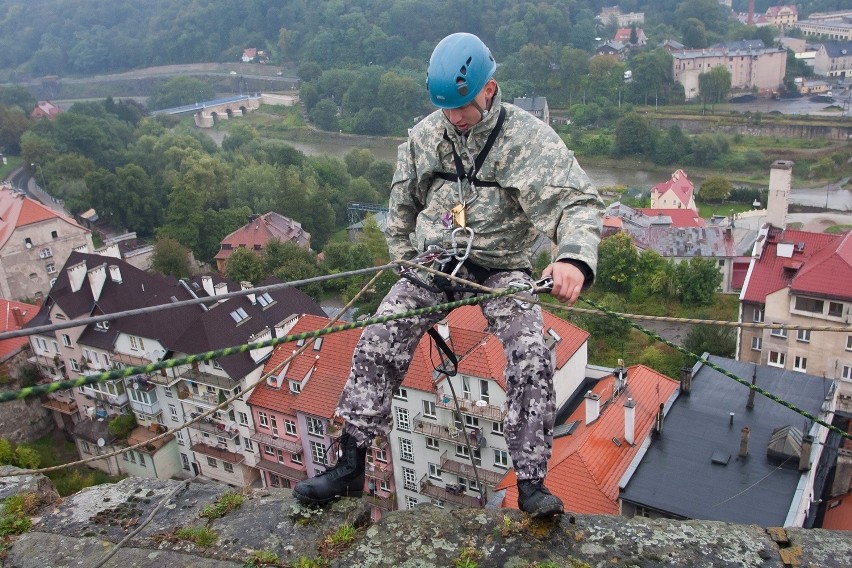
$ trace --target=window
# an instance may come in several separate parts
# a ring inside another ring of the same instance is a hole
[[[414,458],[413,445],[410,439],[403,438],[399,438],[400,452],[400,459],[404,461],[410,462],[414,463]]]
[[[811,298],[797,296],[795,299],[795,309],[801,311],[822,314],[824,307],[824,301]]]
[[[471,393],[470,380],[468,377],[464,376],[462,378],[462,384],[463,398],[468,399],[472,399]]]
[[[403,485],[405,489],[412,491],[417,491],[416,473],[414,469],[402,467],[403,479]]]
[[[767,364],[771,366],[784,367],[786,363],[786,354],[784,353],[774,351],[770,351],[768,360]]]
[[[39,253],[40,258],[44,259],[52,257],[53,255],[52,251],[50,247],[46,247],[42,249],[41,249]]]
[[[171,388],[167,386],[165,386],[164,388],[163,386],[164,392],[166,397],[171,398],[174,396]]]
[[[273,303],[274,301],[268,292],[265,292],[257,297],[257,302],[264,308],[269,305]]]
[[[761,308],[754,308],[753,319],[754,322],[763,322],[764,320],[764,310]]]
[[[139,460],[139,465],[143,467],[147,467],[143,453],[139,452],[138,454]]]
[[[190,464],[188,458],[185,454],[181,453],[180,453],[182,464],[184,470],[190,470]]]
[[[269,427],[269,423],[267,414],[263,412],[258,412],[258,417],[259,425],[264,427],[267,428]]]
[[[426,447],[429,449],[438,450],[440,446],[439,445],[439,440],[436,439],[431,437],[426,437]]]
[[[409,417],[409,413],[407,408],[403,408],[396,406],[398,407],[394,407],[396,416],[396,425],[397,429],[407,432],[411,432],[411,425]]]
[[[56,272],[56,268],[54,263],[48,263],[46,266],[46,270],[47,274],[53,274]]]
[[[52,231],[51,232],[51,238],[53,239],[57,239],[58,237],[58,231],[54,231],[56,230]]]
[[[429,478],[437,480],[442,480],[442,474],[439,464],[429,463]]]
[[[248,424],[248,417],[246,413],[242,412],[238,412],[239,423],[242,425],[247,426]]]
[[[270,426],[273,437],[278,437],[279,432],[278,431],[277,420],[276,416],[272,415],[270,417]]]
[[[809,330],[803,330],[799,329],[801,330],[797,330],[797,341],[802,342],[810,342],[811,335],[811,331]]]
[[[379,486],[382,491],[384,491],[388,492],[391,490],[390,487],[390,482],[386,480],[380,480],[380,484]]]
[[[487,404],[490,400],[489,395],[489,382],[486,380],[480,380],[480,399],[485,401]]]
[[[491,433],[501,436],[505,435],[504,434],[503,424],[504,423],[495,421],[496,422],[492,422],[492,426]]]
[[[406,496],[406,508],[408,509],[412,509],[417,506],[418,502],[417,498],[410,496]]]
[[[80,372],[80,367],[78,362],[76,359],[72,358],[73,359],[69,359],[69,363],[72,370],[76,372]]]
[[[289,381],[289,390],[294,393],[300,393],[301,389],[301,383],[297,381],[291,381],[293,380]]]
[[[846,345],[845,349],[851,351],[852,351],[852,335],[848,335],[846,341]]]
[[[832,317],[842,317],[843,313],[843,304],[836,302],[829,302],[828,315]]]
[[[71,347],[72,343],[70,338],[71,337],[66,334],[61,334],[62,342],[63,340],[63,345],[67,347]]]
[[[178,430],[179,431],[175,431],[175,434],[178,445],[185,445],[185,443],[183,439],[183,432]]]
[[[26,248],[30,248],[33,246],[32,239],[28,237],[24,239],[24,241]]]
[[[268,455],[273,456],[275,455],[275,451],[273,447],[269,445],[264,444],[263,447],[264,454]]]
[[[291,453],[290,455],[291,461],[295,464],[301,465],[303,463],[302,460],[301,454],[299,454]]]
[[[376,449],[375,452],[375,457],[376,461],[384,463],[387,463],[387,455],[385,450],[383,449]]]
[[[423,400],[423,417],[435,418],[436,416],[435,404],[434,401],[428,400]]]
[[[319,419],[312,417],[308,417],[306,421],[307,425],[308,433],[315,435],[320,435],[320,436],[324,434],[323,422]]]
[[[464,416],[465,424],[469,427],[474,428],[478,428],[479,426],[479,419],[474,416],[466,415]]]
[[[403,400],[408,400],[407,391],[407,389],[401,387],[399,388],[398,388],[394,394],[394,398],[395,398]]]
[[[208,456],[207,461],[208,465],[212,467],[213,468],[218,468],[217,460],[213,458]]]
[[[782,338],[786,338],[787,336],[787,330],[782,328],[773,328],[770,333],[772,336]],[[778,322],[773,322],[776,323],[780,323]]]
[[[223,462],[223,470],[229,473],[233,473],[234,471],[233,465],[227,462]]]
[[[494,466],[502,468],[508,468],[508,454],[506,451],[498,449],[494,449]]]
[[[250,439],[244,437],[243,440],[245,449],[248,451],[253,451],[253,445]]]
[[[848,380],[852,380],[852,366],[846,365],[844,365],[842,371],[842,378]]]
[[[801,372],[806,372],[807,366],[807,358],[800,356],[795,356],[794,361],[793,370]]]
[[[129,338],[130,346],[131,350],[137,351],[140,350],[144,350],[144,343],[142,339],[138,337],[130,335]]]
[[[240,307],[230,313],[230,315],[235,322],[239,323],[245,320],[249,317],[247,313],[244,309]]]
[[[285,431],[288,435],[295,436],[297,435],[296,424],[293,420],[285,419],[284,423],[285,427]]]
[[[325,451],[324,446],[320,443],[315,441],[311,441],[310,443],[312,459],[313,463],[321,465],[324,465]]]
[[[752,337],[751,342],[751,349],[756,351],[760,351],[762,348],[762,337]]]

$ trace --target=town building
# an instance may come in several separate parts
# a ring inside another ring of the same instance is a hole
[[[622,27],[617,29],[613,37],[613,41],[618,42],[624,45],[638,46],[640,47],[647,44],[647,38],[642,28],[636,28],[636,33],[637,39],[635,43],[631,41],[633,28],[629,27]]]
[[[31,112],[31,118],[36,119],[46,118],[51,120],[57,116],[62,112],[61,109],[50,101],[45,100],[43,101],[38,101],[37,103]]]
[[[773,47],[765,47],[761,40],[744,40],[717,45],[706,49],[690,49],[672,53],[673,61],[673,80],[682,83],[687,101],[699,97],[699,75],[710,72],[715,67],[724,66],[731,75],[731,88],[735,90],[748,90],[754,88],[765,91],[775,91],[782,86],[786,70],[786,50]]]
[[[245,248],[254,252],[259,255],[270,241],[275,240],[285,243],[293,243],[306,249],[310,249],[310,234],[302,227],[300,223],[274,212],[268,212],[261,215],[251,215],[247,224],[226,236],[220,243],[220,249],[215,257],[217,269],[220,273],[224,273],[225,263],[236,248]]]
[[[550,113],[546,97],[520,97],[513,100],[513,104],[526,111],[545,123],[550,125]]]
[[[813,36],[830,41],[852,41],[852,14],[848,11],[844,12],[840,12],[817,14],[811,14],[808,19],[795,22],[794,27],[799,29],[806,36]]]
[[[614,24],[619,27],[628,27],[634,24],[644,24],[644,12],[632,12],[622,14],[618,5],[610,7],[603,7],[599,13],[595,18],[599,25],[606,26]]]
[[[0,297],[12,299],[41,299],[46,295],[58,275],[58,270],[66,261],[73,251],[91,252],[94,248],[90,231],[82,227],[71,218],[55,211],[7,185],[1,185],[0,190]]]
[[[622,364],[612,373],[584,387],[578,392],[576,408],[566,420],[555,428],[553,451],[548,467],[547,485],[551,492],[562,500],[566,509],[573,513],[618,515],[621,511],[620,494],[620,482],[641,457],[650,440],[662,404],[670,404],[678,388],[678,382],[644,366],[637,365],[626,368]],[[499,484],[498,489],[505,490],[502,506],[516,508],[518,494],[513,470]]]
[[[486,320],[477,306],[457,308],[436,327],[438,331],[459,358],[457,374],[450,376],[442,371],[450,371],[436,354],[427,335],[421,340],[401,387],[393,396],[394,427],[390,440],[399,508],[411,508],[420,503],[430,502],[439,507],[474,507],[501,498],[493,492],[500,481],[512,467],[503,431],[503,420],[506,411],[505,356],[501,342],[486,331]],[[554,379],[557,409],[566,403],[585,379],[588,333],[545,311],[543,332],[551,348],[556,369]]]
[[[819,75],[832,78],[837,78],[852,77],[852,36],[845,41],[835,41],[822,43],[817,51],[813,61],[814,72]]]
[[[689,209],[697,213],[698,209],[694,197],[694,185],[687,175],[681,168],[672,173],[670,179],[652,186],[650,193],[651,201],[651,209]]]
[[[626,58],[628,51],[627,46],[617,41],[610,40],[602,44],[596,49],[596,53],[599,55],[615,56],[622,60]]]
[[[22,329],[38,313],[39,306],[0,298],[0,333],[18,330]],[[4,363],[27,350],[29,342],[27,337],[0,339],[0,364]]]
[[[796,5],[782,5],[780,6],[771,6],[767,8],[765,15],[766,20],[779,29],[784,30],[791,28],[798,20],[798,11]]]
[[[825,447],[828,429],[807,419],[787,406],[771,399],[699,362],[681,377],[679,392],[663,404],[654,437],[645,442],[635,461],[619,482],[622,515],[635,516],[710,520],[770,527],[813,527],[830,463]],[[829,423],[833,420],[837,394],[830,379],[704,354],[711,363],[809,413]]]

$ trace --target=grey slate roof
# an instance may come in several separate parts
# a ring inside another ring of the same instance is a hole
[[[835,58],[852,56],[852,41],[839,41],[835,42],[828,42],[822,43],[829,58]]]
[[[691,395],[680,394],[666,416],[662,435],[653,442],[621,495],[624,500],[683,518],[713,520],[769,526],[783,526],[801,475],[797,469],[798,461],[792,460],[783,466],[767,458],[767,448],[774,429],[790,425],[808,434],[810,428],[803,417],[789,409],[758,394],[751,410],[746,408],[750,389],[703,365],[694,374]],[[757,369],[757,385],[817,416],[832,382],[816,376],[759,365]],[[751,364],[710,355],[708,360],[749,381],[755,367]],[[746,458],[738,458],[741,430],[745,425],[750,428],[749,452]],[[714,455],[718,458],[730,458],[726,466],[711,462]],[[733,426],[729,425],[729,412],[735,413]]]
[[[547,103],[546,97],[540,96],[535,96],[533,97],[518,97],[513,100],[513,104],[524,110],[532,113],[535,112],[543,112]]]

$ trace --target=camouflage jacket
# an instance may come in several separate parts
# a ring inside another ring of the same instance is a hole
[[[507,269],[531,268],[531,247],[539,231],[550,238],[557,246],[556,259],[574,259],[584,261],[595,274],[604,206],[596,189],[558,135],[545,123],[511,104],[502,104],[498,91],[487,117],[462,137],[440,111],[435,111],[412,128],[407,141],[399,146],[396,170],[392,184],[386,235],[392,259],[410,259],[433,243],[449,249],[453,226],[451,211],[460,201],[458,183],[438,177],[438,173],[456,175],[452,146],[444,137],[445,131],[468,170],[496,124],[500,106],[506,109],[505,121],[477,176],[481,183],[495,182],[500,187],[477,185],[475,199],[471,200],[473,192],[466,181],[462,183],[462,198],[467,201],[466,224],[475,232],[469,260],[483,267]],[[467,245],[466,235],[459,235],[459,247]]]

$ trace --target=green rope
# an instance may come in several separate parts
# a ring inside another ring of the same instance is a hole
[[[239,345],[173,359],[169,359],[151,363],[144,366],[136,366],[79,377],[73,380],[54,381],[48,384],[26,387],[16,391],[8,391],[0,392],[0,403],[29,398],[58,391],[127,377],[137,374],[145,374],[182,365],[221,358],[249,351],[278,345],[284,343],[321,337],[332,333],[360,328],[372,325],[443,311],[450,311],[458,307],[477,304],[486,300],[507,296],[521,292],[524,288],[511,287],[505,290],[486,294],[482,294],[465,299],[384,316],[375,317],[361,321],[349,323],[257,342]]]
[[[611,310],[581,296],[580,300],[606,314],[627,323],[632,327],[686,355],[694,358],[723,375],[734,380],[752,390],[816,423],[821,425],[847,439],[852,439],[852,434],[845,431],[822,420],[808,412],[764,389],[738,376],[695,353],[664,338],[658,334],[639,325]]]

